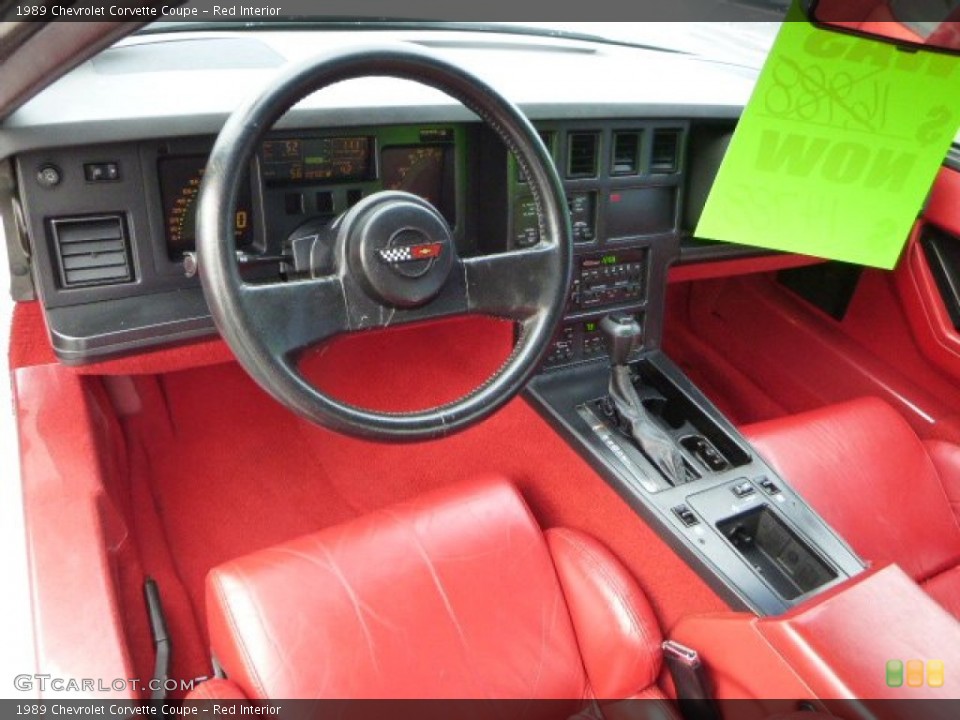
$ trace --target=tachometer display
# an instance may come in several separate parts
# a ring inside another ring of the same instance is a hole
[[[455,223],[454,145],[425,144],[424,145],[388,147],[382,151],[381,161],[383,185],[385,189],[403,190],[424,198],[436,207],[452,227]]]
[[[158,162],[158,169],[164,216],[168,255],[173,260],[178,260],[186,253],[195,250],[195,233],[197,197],[207,158],[204,154],[161,158]],[[253,241],[251,210],[251,196],[248,182],[244,182],[239,195],[235,217],[235,240],[238,248],[248,247]]]

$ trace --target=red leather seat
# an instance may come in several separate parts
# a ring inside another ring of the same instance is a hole
[[[742,428],[743,432],[764,458],[837,530],[864,559],[879,564],[896,563],[924,587],[927,592],[957,617],[960,613],[960,447],[941,441],[921,441],[904,419],[894,409],[877,398],[865,398]]]
[[[488,479],[446,488],[426,496],[221,565],[208,576],[207,609],[212,650],[230,682],[207,690],[201,684],[194,698],[228,694],[257,698],[487,698],[566,699],[581,705],[590,699],[665,698],[656,683],[661,669],[661,635],[655,616],[636,582],[601,544],[574,529],[552,529],[543,534],[516,490],[506,480]]]

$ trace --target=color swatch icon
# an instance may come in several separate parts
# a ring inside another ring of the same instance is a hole
[[[924,663],[920,660],[909,660],[906,664],[906,679],[908,687],[922,687],[924,680]]]
[[[927,664],[927,683],[930,687],[935,688],[943,687],[945,678],[944,665],[943,661],[937,660],[930,660]]]
[[[943,687],[945,682],[945,667],[942,660],[929,660],[925,664],[923,660],[915,659],[909,660],[905,663],[897,658],[886,661],[885,673],[887,687],[896,688],[904,686],[915,688],[923,687],[925,679],[927,687],[936,688]]]
[[[903,662],[899,660],[888,660],[886,664],[886,682],[889,687],[902,687],[904,680],[904,669]]]

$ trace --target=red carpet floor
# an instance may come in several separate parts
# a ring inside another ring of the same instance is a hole
[[[147,572],[162,572],[162,591],[175,627],[175,673],[183,678],[207,673],[203,586],[205,575],[214,565],[243,554],[342,521],[448,483],[487,473],[504,474],[518,485],[543,527],[563,525],[580,528],[602,539],[639,579],[666,628],[685,614],[723,609],[725,605],[633,512],[522,399],[516,399],[486,422],[448,439],[416,444],[380,444],[348,438],[303,422],[264,394],[235,363],[134,379],[139,410],[122,419],[131,459],[132,484],[150,488],[136,513],[160,520],[141,543],[166,547],[143,553]],[[509,347],[511,329],[501,323],[471,319],[355,337],[319,352],[304,362],[305,373],[341,398],[385,409],[423,407],[462,393],[500,364]]]

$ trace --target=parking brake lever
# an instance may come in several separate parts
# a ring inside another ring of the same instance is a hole
[[[623,423],[628,427],[631,435],[640,448],[647,456],[664,474],[673,485],[684,484],[687,479],[686,467],[682,455],[670,435],[657,424],[642,403],[633,383],[632,373],[627,362],[631,352],[641,343],[642,331],[639,324],[633,316],[619,313],[606,316],[600,323],[600,328],[606,339],[611,368],[609,394]]]

